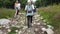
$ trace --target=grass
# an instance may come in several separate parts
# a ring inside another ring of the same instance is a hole
[[[50,23],[47,23],[53,26],[54,26],[55,30],[56,33],[54,34],[60,34],[60,5],[54,5],[52,6],[43,7],[39,8],[38,12],[42,17],[43,15],[44,19],[45,19]]]
[[[50,23],[47,23],[53,26],[54,26],[55,30],[55,34],[60,34],[60,5],[55,5],[51,6],[43,7],[39,8],[38,13],[39,14],[45,18],[43,19],[45,19]],[[9,17],[10,18],[14,16],[15,11],[16,10],[12,9],[0,8],[0,18],[8,18]],[[10,34],[15,34],[15,32],[10,32]],[[22,13],[25,11],[21,10],[19,11]],[[13,29],[14,29],[14,28],[13,27]]]
[[[15,30],[19,29],[15,27],[11,27],[11,32],[7,33],[10,34],[16,34]]]
[[[0,8],[0,18],[4,18],[13,17],[13,16],[15,12],[16,11],[12,9]]]
[[[1,8],[0,9],[0,19],[3,18],[10,18],[14,16],[15,12],[15,10],[13,9]],[[23,13],[24,12],[21,8],[20,12]]]

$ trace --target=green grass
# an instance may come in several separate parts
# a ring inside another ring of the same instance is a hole
[[[38,12],[42,17],[43,15],[44,19],[46,19],[49,23],[50,25],[54,26],[56,33],[54,34],[60,34],[60,5],[52,5],[54,6],[43,7],[39,8]]]
[[[1,8],[0,9],[0,18],[10,18],[14,16],[15,10],[13,9]],[[24,12],[21,8],[20,12],[23,13]]]
[[[11,27],[11,32],[7,33],[10,34],[16,34],[15,30],[19,29],[15,27]]]
[[[13,17],[13,16],[15,12],[16,11],[12,9],[0,8],[0,18],[4,18]]]

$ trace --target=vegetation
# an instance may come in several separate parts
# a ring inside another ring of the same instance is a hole
[[[44,20],[45,18],[47,22],[50,22],[46,24],[49,24],[53,26],[54,26],[55,30],[55,34],[60,34],[60,0],[37,0],[35,4],[37,6],[39,10],[38,9],[38,14],[39,14],[44,17]],[[12,18],[14,16],[15,10],[13,9],[7,9],[10,8],[14,8],[14,4],[16,0],[0,0],[0,19],[3,18]],[[19,1],[21,4],[21,8],[24,8],[27,2],[27,0],[19,0]],[[13,32],[9,32],[9,34],[15,34],[15,31],[11,31]],[[20,12],[24,12],[24,10],[20,10]],[[15,30],[17,29],[11,28]],[[54,6],[54,4],[55,4],[55,5]],[[40,8],[39,9],[39,7],[40,7]]]
[[[19,29],[15,27],[11,27],[11,32],[7,33],[10,34],[16,34],[16,31],[15,30]]]
[[[0,18],[12,18],[14,16],[15,12],[15,10],[13,9],[1,8],[0,9]],[[22,9],[19,11],[22,13],[25,11]]]
[[[9,18],[13,17],[13,16],[15,12],[15,10],[13,9],[1,8],[0,9],[0,18],[7,18],[11,17]]]
[[[59,4],[60,2],[60,0],[37,0],[35,4],[37,7],[46,6],[55,4]],[[16,0],[0,0],[0,7],[11,8],[15,8],[13,7]],[[17,0],[21,3],[21,7],[24,8],[27,2],[27,0]]]
[[[43,18],[46,19],[47,22],[50,22],[46,24],[49,24],[53,26],[54,26],[55,30],[55,34],[60,34],[60,5],[54,5],[52,6],[51,6],[39,8],[38,12],[41,16],[45,17]]]

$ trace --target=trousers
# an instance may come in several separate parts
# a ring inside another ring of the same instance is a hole
[[[33,16],[27,16],[27,23],[29,29],[31,27],[32,19]]]

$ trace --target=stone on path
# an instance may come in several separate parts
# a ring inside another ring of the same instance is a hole
[[[11,22],[9,19],[0,19],[0,25],[2,25],[7,24]]]
[[[48,28],[47,28],[46,32],[48,33],[46,34],[54,34],[54,31],[52,29]]]
[[[4,34],[3,33],[0,29],[0,34]]]
[[[42,28],[42,31],[45,32],[46,30],[47,34],[54,34],[54,31],[52,29],[48,28]]]

